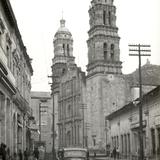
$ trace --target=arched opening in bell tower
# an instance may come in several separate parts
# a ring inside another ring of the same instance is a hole
[[[69,54],[70,51],[69,48],[69,44],[67,44],[67,56],[71,56]]]
[[[107,43],[104,43],[103,46],[104,58],[105,62],[107,59]]]
[[[111,44],[111,48],[110,55],[112,62],[114,59],[114,44]]]
[[[106,22],[106,11],[104,9],[103,14],[103,23],[105,26]]]

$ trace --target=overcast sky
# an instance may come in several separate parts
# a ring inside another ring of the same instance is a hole
[[[52,59],[54,55],[53,50],[53,41],[54,35],[60,26],[60,22],[59,22],[62,17],[62,10],[63,12],[63,17],[66,21],[66,26],[72,34],[74,42],[73,45],[73,53],[76,58],[77,65],[81,67],[84,72],[88,61],[87,58],[87,45],[86,40],[88,39],[89,21],[89,16],[88,11],[91,0],[23,0],[10,0],[11,2],[24,43],[27,48],[27,52],[31,58],[33,58],[32,64],[34,72],[32,79],[32,90],[37,91],[50,91],[50,85],[47,83],[52,81],[46,76],[51,75],[51,69]],[[152,52],[149,58],[152,64],[160,64],[160,0],[114,0],[117,10],[116,14],[117,18],[117,26],[119,29],[119,36],[121,37],[120,44],[121,61],[123,62],[123,73],[129,73],[135,70],[138,66],[138,57],[129,57],[128,44],[136,44],[141,43],[146,44],[150,44]],[[143,65],[146,61],[146,58],[143,58]]]

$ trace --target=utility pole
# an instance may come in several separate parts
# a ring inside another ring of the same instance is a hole
[[[130,45],[128,46],[133,48],[129,49],[129,51],[134,52],[138,52],[138,54],[128,54],[131,56],[138,56],[139,60],[139,137],[140,147],[139,145],[140,149],[139,147],[140,151],[140,160],[144,160],[144,153],[143,138],[143,117],[142,102],[142,84],[141,69],[141,56],[150,56],[150,54],[141,54],[141,52],[151,52],[151,50],[147,48],[150,48],[150,45],[143,45],[140,44],[136,45]]]
[[[53,140],[52,138],[53,142],[52,140],[53,145],[52,143],[52,148],[53,160],[56,160],[55,143],[55,112],[54,97],[54,88],[56,85],[57,84],[56,81],[57,76],[52,75],[51,77],[52,79],[52,83],[51,87],[52,89],[52,94],[53,102],[52,100],[53,105],[53,109],[52,120],[52,126]]]
[[[52,118],[52,122],[53,120],[52,125],[53,139],[53,140],[52,144],[53,142],[52,146],[53,158],[53,160],[57,160],[56,159],[55,153],[56,155],[55,150],[55,123],[54,110],[54,94],[52,90],[53,103],[52,101],[53,105],[53,109]]]
[[[39,142],[41,142],[41,101],[39,104],[39,133],[40,131],[39,136]]]

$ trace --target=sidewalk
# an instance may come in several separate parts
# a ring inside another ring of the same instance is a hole
[[[88,159],[93,160],[114,160],[114,158],[110,157],[91,157]],[[118,158],[120,159],[116,158],[115,160],[137,160],[139,159],[129,158]],[[148,158],[145,160],[160,160],[160,156],[152,158]]]

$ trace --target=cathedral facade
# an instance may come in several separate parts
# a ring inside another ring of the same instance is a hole
[[[82,72],[80,68],[75,64],[73,54],[73,39],[70,31],[65,26],[65,19],[60,21],[61,26],[56,33],[54,39],[54,57],[52,61],[52,77],[53,79],[52,90],[54,101],[54,108],[58,115],[55,115],[55,128],[58,127],[58,136],[56,137],[58,142],[58,147],[79,146],[86,147],[94,151],[102,151],[106,149],[106,145],[110,142],[110,132],[106,129],[110,127],[108,121],[105,120],[105,117],[120,109],[135,98],[135,92],[138,87],[138,83],[132,83],[133,75],[124,75],[122,72],[122,63],[120,60],[120,50],[119,46],[120,38],[118,34],[118,28],[116,25],[116,8],[113,3],[113,0],[92,0],[89,10],[89,21],[90,27],[88,33],[89,37],[87,41],[88,49],[88,56],[87,73]]]
[[[72,53],[73,51],[73,41],[72,36],[69,30],[65,26],[65,21],[63,18],[60,22],[60,27],[56,33],[54,37],[54,57],[52,63],[52,69],[53,79],[52,92],[54,99],[54,112],[59,113],[55,117],[55,126],[57,133],[56,141],[58,141],[58,147],[79,146],[84,146],[84,138],[83,140],[84,134],[84,107],[86,106],[85,102],[86,94],[85,90],[86,88],[86,80],[85,73],[81,71],[81,70],[75,63],[75,59]]]

